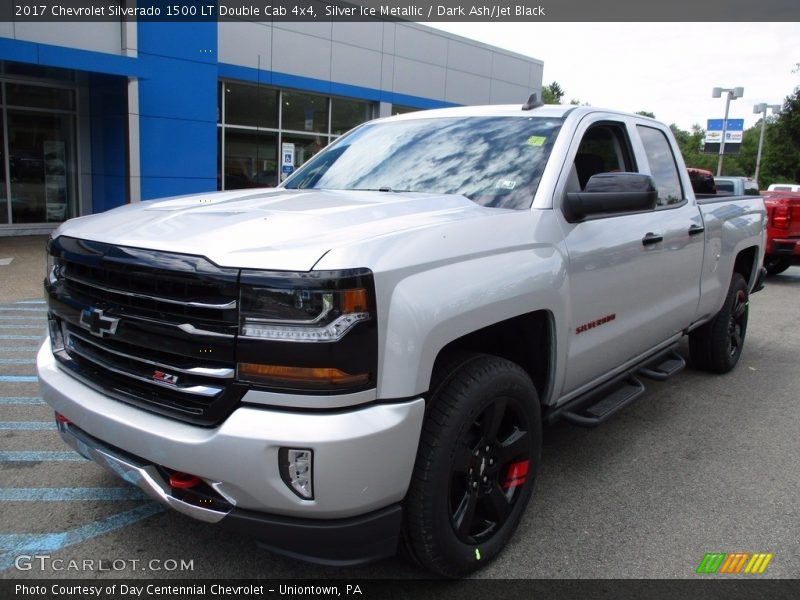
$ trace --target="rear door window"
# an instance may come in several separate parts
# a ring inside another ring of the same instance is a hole
[[[683,203],[684,197],[678,167],[668,139],[663,132],[655,128],[641,125],[637,125],[637,129],[644,147],[651,173],[650,174],[655,183],[658,194],[657,207],[663,207]]]

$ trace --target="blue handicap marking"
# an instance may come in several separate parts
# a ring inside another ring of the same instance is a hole
[[[113,502],[133,501],[139,503],[135,508],[93,520],[87,524],[64,531],[51,531],[44,533],[0,533],[0,572],[11,569],[18,555],[57,551],[127,527],[166,510],[164,506],[152,501],[138,487],[90,488],[66,487],[62,488],[36,487],[0,488],[0,502],[47,503],[42,505],[42,518],[47,520],[54,510],[51,503],[80,501]],[[25,340],[40,341],[43,335],[23,335],[21,330],[40,329],[44,331],[45,305],[44,300],[25,300],[0,306],[0,351],[6,356],[13,352],[30,358],[0,358],[0,365],[33,365],[38,347]],[[37,463],[86,461],[80,454],[66,448],[62,451],[17,450],[13,451],[0,450],[0,463],[27,463],[35,470]],[[54,421],[0,421],[0,431],[41,431],[54,432],[57,428]],[[46,404],[33,390],[21,392],[28,395],[1,395],[0,406],[42,406]],[[3,384],[14,383],[32,384],[37,382],[37,376],[18,374],[0,374],[0,394]],[[0,511],[9,516],[9,506],[3,506]]]
[[[99,488],[0,488],[0,501],[13,502],[53,502],[76,501],[115,501],[146,500],[147,496],[139,488],[132,486],[127,487]]]
[[[36,376],[22,375],[0,375],[0,383],[35,383],[39,380]]]
[[[0,396],[0,405],[47,405],[42,398],[33,396]]]
[[[146,518],[167,510],[163,506],[153,501],[133,509],[100,519],[88,524],[62,532],[58,532],[39,534],[0,534],[0,548],[3,552],[0,556],[0,571],[8,569],[12,567],[17,556],[21,554],[29,554],[58,551],[134,524]]]
[[[58,462],[65,461],[70,462],[87,460],[76,452],[72,451],[0,451],[0,462]]]
[[[56,431],[56,426],[55,422],[49,421],[44,422],[38,421],[8,421],[4,422],[0,421],[0,430],[40,431]]]

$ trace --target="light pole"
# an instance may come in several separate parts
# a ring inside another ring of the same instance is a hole
[[[781,105],[769,105],[765,103],[762,103],[755,105],[753,110],[754,114],[761,114],[761,127],[757,155],[754,179],[758,184],[758,181],[764,136],[767,110],[768,108],[772,110],[772,114],[778,114],[781,110]]]
[[[743,96],[743,87],[727,88],[714,87],[712,91],[712,98],[720,98],[723,92],[727,92],[725,114],[723,122],[722,139],[721,139],[717,172],[717,176],[721,176],[727,126],[730,102],[733,99],[737,99]]]

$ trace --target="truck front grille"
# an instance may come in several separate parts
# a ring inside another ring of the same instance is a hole
[[[220,423],[234,410],[246,389],[235,383],[235,345],[238,317],[238,270],[218,267],[203,257],[117,246],[62,236],[51,242],[49,251],[56,261],[54,273],[45,283],[49,298],[51,330],[56,358],[71,373],[89,385],[116,399],[184,421],[210,426]]]

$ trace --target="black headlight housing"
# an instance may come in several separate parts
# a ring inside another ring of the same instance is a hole
[[[367,268],[335,271],[290,272],[243,270],[240,277],[239,330],[237,341],[237,378],[253,387],[267,390],[324,394],[349,393],[374,388],[376,384],[378,337],[374,276]]]

